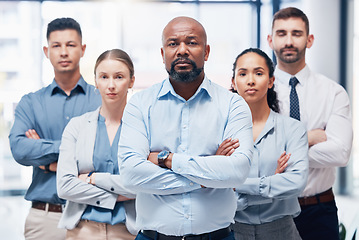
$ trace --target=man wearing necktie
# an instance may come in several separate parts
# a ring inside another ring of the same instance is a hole
[[[348,95],[342,86],[322,75],[312,72],[306,64],[305,58],[306,48],[310,48],[313,44],[314,38],[309,32],[309,22],[307,16],[300,10],[296,8],[286,8],[280,10],[274,15],[272,25],[272,33],[268,37],[268,42],[277,57],[277,64],[275,72],[276,85],[281,113],[292,117],[303,122],[306,126],[308,133],[308,144],[309,172],[307,185],[300,197],[301,213],[295,220],[299,232],[303,240],[314,239],[339,240],[339,235],[337,209],[332,189],[335,179],[336,167],[346,166],[350,157],[353,135],[351,110]]]

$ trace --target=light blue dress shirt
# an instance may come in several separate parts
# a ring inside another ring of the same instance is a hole
[[[233,221],[236,208],[236,197],[232,188],[240,185],[247,178],[253,151],[253,142],[251,113],[247,104],[238,94],[234,94],[210,81],[206,78],[193,96],[187,101],[177,94],[168,79],[134,95],[130,100],[125,109],[119,147],[119,157],[122,162],[120,179],[127,188],[137,192],[136,200],[137,216],[137,228],[157,231],[164,234],[179,236],[189,234],[199,234],[209,232],[229,226]],[[162,150],[168,150],[173,153],[172,169],[164,169],[148,161],[147,158],[150,152],[158,152]],[[238,138],[241,146],[230,156],[213,156],[222,142],[229,137]]]
[[[296,217],[300,212],[300,207],[298,201],[298,197],[305,187],[308,174],[308,146],[306,130],[302,123],[289,117],[271,111],[264,128],[254,143],[254,150],[252,164],[250,170],[249,176],[243,185],[235,188],[239,196],[237,210],[235,218],[236,222],[248,224],[260,224],[273,221],[281,218],[285,216],[291,216]],[[288,161],[288,166],[283,173],[275,174],[278,159],[283,151],[292,155]]]
[[[20,164],[26,166],[33,166],[32,182],[25,195],[25,199],[31,201],[39,201],[57,204],[64,204],[64,200],[60,199],[57,194],[56,185],[56,172],[46,173],[38,167],[42,165],[46,165],[58,160],[60,141],[65,127],[71,118],[96,109],[101,103],[101,98],[99,94],[95,94],[93,86],[86,83],[81,77],[69,96],[60,88],[54,80],[50,85],[39,90],[37,92],[24,95],[18,104],[15,110],[15,120],[9,135],[10,145],[14,159]],[[35,129],[41,139],[39,140],[29,139],[25,136],[25,132],[30,129]]]
[[[119,174],[118,159],[117,157],[118,153],[118,144],[121,130],[121,126],[119,126],[114,139],[111,146],[108,137],[105,119],[102,115],[99,115],[98,125],[96,135],[93,157],[93,163],[95,172],[106,172],[112,174]],[[82,217],[82,219],[105,223],[113,225],[125,222],[125,210],[122,202],[117,202],[114,207],[114,209],[110,209],[104,208],[88,205]]]

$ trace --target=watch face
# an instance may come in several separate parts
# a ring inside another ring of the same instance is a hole
[[[169,151],[165,150],[161,151],[158,155],[158,158],[163,159],[163,158],[167,158],[168,154],[169,156]]]

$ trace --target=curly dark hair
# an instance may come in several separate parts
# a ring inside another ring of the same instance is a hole
[[[232,68],[233,73],[232,78],[233,80],[235,77],[235,71],[238,59],[242,56],[248,53],[255,53],[259,55],[264,58],[267,66],[269,70],[269,78],[273,77],[274,73],[274,65],[272,61],[267,54],[258,48],[248,48],[243,51],[237,56],[233,65],[233,70]],[[277,97],[277,94],[274,89],[274,84],[273,87],[269,89],[268,88],[267,97],[267,102],[270,108],[274,111],[278,113],[279,113],[279,105]],[[237,93],[237,92],[232,85],[230,91]]]

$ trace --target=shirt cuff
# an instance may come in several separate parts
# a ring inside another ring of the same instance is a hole
[[[188,162],[191,157],[187,155],[183,154],[174,153],[172,157],[172,171],[177,174],[182,175],[180,176],[186,177],[186,174],[188,174],[188,166],[189,166]],[[186,191],[189,191],[202,188],[201,187],[201,185],[194,182],[187,178],[188,181],[184,187]]]

